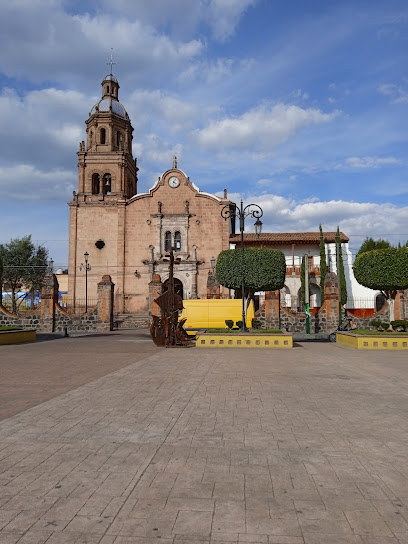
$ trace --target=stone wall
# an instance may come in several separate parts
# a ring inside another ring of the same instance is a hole
[[[22,315],[14,315],[0,304],[0,325],[7,326],[18,326],[24,329],[35,329],[41,333],[59,332],[63,333],[96,332],[108,331],[113,329],[113,290],[114,286],[109,275],[103,276],[102,280],[98,285],[98,305],[83,315],[73,315],[59,306],[57,301],[58,293],[58,283],[54,274],[46,274],[39,307],[34,312],[26,312]]]
[[[265,302],[256,313],[256,319],[261,321],[263,328],[269,328],[280,329],[289,332],[300,332],[304,333],[306,330],[306,313],[293,312],[281,306],[279,300],[279,291],[273,292],[266,293]],[[337,276],[333,272],[326,275],[325,284],[325,301],[317,313],[310,315],[310,330],[311,334],[323,333],[330,333],[337,329],[339,321],[338,282]],[[387,302],[380,311],[371,316],[366,318],[356,317],[349,313],[357,327],[366,329],[373,328],[370,323],[375,319],[390,323],[390,317],[389,306]],[[396,319],[408,319],[408,289],[398,293],[398,303],[395,308],[395,315]]]

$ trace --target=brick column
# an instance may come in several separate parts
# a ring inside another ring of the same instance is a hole
[[[42,332],[55,332],[55,307],[58,300],[58,292],[59,286],[57,278],[50,270],[44,277],[41,293],[41,303],[40,307],[41,327]]]
[[[216,280],[214,272],[211,269],[208,273],[207,286],[207,299],[220,299],[220,286],[218,282]]]
[[[98,299],[97,308],[97,330],[102,332],[105,331],[109,331],[113,330],[113,315],[114,293],[114,283],[113,283],[110,275],[104,275],[101,282],[98,283],[97,290]]]
[[[162,294],[163,287],[160,275],[154,274],[150,283],[149,284],[148,310],[150,316],[154,315],[155,316],[160,316],[160,309],[154,301],[157,298]]]
[[[266,328],[279,329],[280,327],[280,291],[269,291],[265,293],[265,324]]]
[[[337,274],[330,272],[326,274],[324,285],[324,302],[318,314],[320,318],[325,318],[322,322],[322,331],[331,332],[337,328],[339,319],[339,280]]]

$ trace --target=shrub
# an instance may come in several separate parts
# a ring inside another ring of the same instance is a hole
[[[262,322],[258,320],[254,319],[252,319],[252,328],[256,329],[260,329],[262,325]]]
[[[408,321],[406,320],[395,320],[390,322],[393,328],[400,328],[405,332],[408,326]]]
[[[243,324],[243,321],[241,320],[237,321],[236,320],[236,325],[239,329],[242,328]]]
[[[379,320],[372,320],[370,323],[370,325],[377,328],[381,325],[381,321]]]
[[[225,323],[228,328],[231,329],[233,328],[234,322],[233,320],[225,320]]]

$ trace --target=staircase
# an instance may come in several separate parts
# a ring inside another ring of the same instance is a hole
[[[148,328],[151,320],[150,316],[147,314],[124,314],[118,313],[114,315],[113,319],[114,325],[114,329],[137,329]]]

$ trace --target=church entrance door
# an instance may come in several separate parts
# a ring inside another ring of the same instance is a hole
[[[175,293],[179,295],[182,299],[184,298],[183,293],[183,285],[181,281],[179,279],[175,278],[174,279]],[[167,291],[168,289],[168,280],[166,280],[163,284],[163,292]]]

